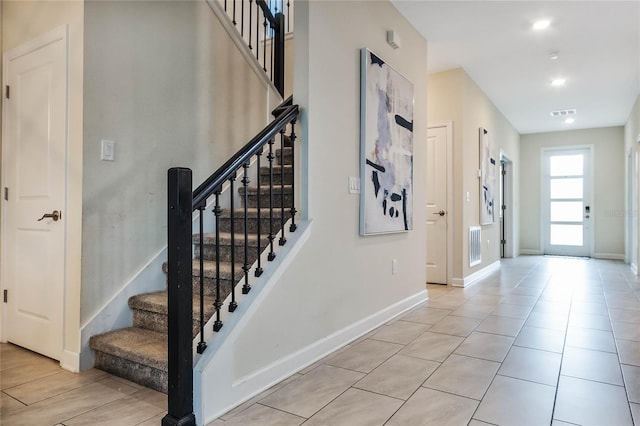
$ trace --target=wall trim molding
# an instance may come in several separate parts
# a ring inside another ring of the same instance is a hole
[[[498,260],[481,269],[463,278],[454,278],[452,281],[452,286],[457,287],[465,287],[469,286],[479,280],[489,275],[496,270],[500,269],[500,260]]]
[[[543,255],[543,253],[541,250],[537,249],[520,249],[520,255]]]
[[[625,256],[624,254],[616,253],[593,253],[593,258],[601,259],[614,260],[620,260],[624,261],[625,260]]]
[[[64,349],[60,361],[60,366],[64,369],[76,373],[80,371],[79,367],[80,365],[80,353],[71,351]]]

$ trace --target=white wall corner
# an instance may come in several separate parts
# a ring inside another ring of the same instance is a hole
[[[64,369],[76,373],[80,371],[80,353],[70,351],[65,349],[62,354],[60,361],[60,366]]]
[[[463,278],[452,278],[452,286],[457,287],[465,287],[469,286],[479,280],[489,275],[496,270],[500,269],[500,260],[497,260],[489,265]]]

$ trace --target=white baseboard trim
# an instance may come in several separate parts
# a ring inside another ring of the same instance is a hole
[[[636,275],[638,275],[638,268],[637,264],[633,263],[630,263],[630,268],[632,272]]]
[[[593,253],[593,258],[601,259],[614,260],[624,260],[625,257],[624,254],[608,253]]]
[[[452,286],[457,287],[466,287],[483,278],[487,276],[496,270],[500,269],[500,261],[498,260],[489,265],[463,278],[452,278]]]
[[[536,249],[520,249],[519,252],[520,255],[541,255],[544,253],[540,250]]]
[[[60,366],[64,369],[76,373],[80,371],[80,353],[70,351],[65,349],[60,360]]]
[[[231,409],[315,362],[397,316],[428,300],[425,289],[338,331],[264,367],[246,376],[235,378],[233,374],[233,368],[219,368],[224,365],[228,367],[233,365],[234,352],[233,343],[228,339],[210,359],[208,363],[197,363],[194,373],[194,407],[198,424],[207,424]]]

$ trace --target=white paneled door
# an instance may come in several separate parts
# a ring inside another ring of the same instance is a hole
[[[429,127],[427,139],[426,171],[427,175],[426,204],[427,216],[426,220],[427,236],[427,283],[447,284],[447,269],[448,253],[447,228],[448,224],[447,199],[448,186],[447,188],[448,165],[447,156],[448,129],[447,126]]]
[[[591,227],[593,211],[591,203],[591,155],[590,148],[547,150],[543,152],[543,224],[544,254],[556,255],[581,256],[589,257],[591,253],[592,239]]]
[[[61,29],[9,52],[4,56],[5,72],[4,108],[3,177],[3,286],[6,291],[5,314],[5,338],[9,341],[55,359],[61,359],[63,347],[63,323],[65,236],[65,177],[67,150],[67,31]]]

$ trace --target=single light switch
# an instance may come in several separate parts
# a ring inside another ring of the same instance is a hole
[[[360,192],[360,179],[357,177],[349,176],[349,183],[348,192],[351,194],[359,194]]]
[[[101,160],[106,161],[114,161],[114,157],[115,145],[114,141],[106,140],[103,139],[101,142]]]

